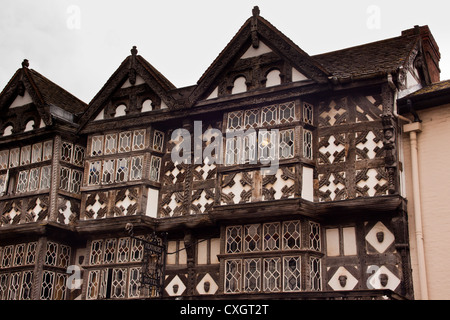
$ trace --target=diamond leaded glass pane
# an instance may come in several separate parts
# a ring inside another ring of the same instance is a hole
[[[260,251],[261,249],[261,243],[260,228],[261,228],[259,224],[254,224],[252,225],[248,225],[244,226],[244,250],[245,252],[249,252]]]
[[[287,221],[283,223],[283,249],[287,250],[288,249],[300,249],[300,221],[296,220],[297,221]]]
[[[294,155],[294,132],[293,128],[288,130],[284,130],[279,132],[279,155],[280,159],[285,159],[292,158]]]
[[[311,286],[311,290],[316,291],[320,291],[322,287],[321,274],[321,261],[320,259],[315,257],[311,257],[310,260],[310,272]]]
[[[256,292],[261,290],[261,259],[244,259],[244,291],[249,292]]]
[[[228,293],[236,293],[240,292],[241,288],[241,272],[242,264],[241,260],[226,260],[225,263],[225,292]]]
[[[284,291],[301,291],[301,270],[300,257],[294,256],[292,257],[283,257],[283,266],[284,272],[283,283],[283,287]]]
[[[310,228],[309,240],[310,242],[310,249],[318,251],[322,250],[321,249],[321,244],[320,229],[320,225],[319,223],[311,222],[312,221],[309,222]]]
[[[281,258],[277,257],[273,258],[264,258],[264,271],[263,290],[270,292],[277,292],[281,291]]]
[[[236,253],[241,252],[242,240],[242,227],[240,226],[230,226],[232,227],[227,227],[226,234],[226,252],[229,253]]]

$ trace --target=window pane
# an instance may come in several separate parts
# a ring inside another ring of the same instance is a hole
[[[91,151],[91,156],[95,156],[102,155],[103,153],[103,136],[94,136],[93,138],[92,136]]]
[[[101,163],[100,161],[95,161],[97,162],[91,162],[90,165],[89,170],[88,185],[97,185],[100,183]]]
[[[106,134],[105,137],[105,146],[104,148],[105,154],[113,154],[117,152],[117,134]]]
[[[133,150],[143,150],[145,147],[145,130],[135,130],[133,134]]]
[[[51,174],[51,166],[44,166],[46,167],[42,167],[41,171],[40,188],[41,189],[46,189],[50,188]]]
[[[127,152],[131,150],[131,135],[132,135],[131,131],[127,132],[121,132],[119,135],[119,152]]]
[[[161,162],[161,158],[153,156],[152,156],[151,160],[150,175],[150,180],[157,181],[159,181],[160,169]]]
[[[116,174],[115,178],[116,182],[123,182],[128,181],[129,160],[128,158],[127,158],[123,159],[117,159],[116,162]]]
[[[37,143],[32,146],[32,158],[31,162],[34,163],[42,161],[42,143]]]
[[[131,160],[131,165],[130,180],[139,180],[142,178],[143,160],[143,156],[138,156],[140,157],[133,157]]]
[[[109,184],[114,182],[115,166],[115,160],[104,160],[103,162],[103,166],[102,183],[105,184]]]

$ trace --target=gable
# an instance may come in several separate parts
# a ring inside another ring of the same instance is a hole
[[[157,110],[167,109],[174,104],[173,99],[168,92],[176,87],[169,81],[141,56],[137,55],[137,50],[134,46],[131,52],[133,54],[127,57],[89,104],[89,108],[81,118],[82,125],[86,125],[88,122],[93,121],[121,119],[128,116],[132,116]]]
[[[328,73],[322,66],[302,50],[267,21],[259,16],[259,10],[255,7],[252,17],[248,19],[238,32],[197,82],[198,86],[194,90],[189,99],[192,105],[200,100],[217,98],[223,96],[236,94],[299,81],[311,81],[317,83],[328,83]]]

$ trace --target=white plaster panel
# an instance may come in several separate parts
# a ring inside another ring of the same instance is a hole
[[[339,235],[339,229],[337,228],[334,228],[330,229],[326,229],[326,235],[327,255],[330,256],[339,256],[340,252]]]

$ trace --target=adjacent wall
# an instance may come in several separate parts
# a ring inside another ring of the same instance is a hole
[[[422,132],[418,134],[418,151],[419,171],[422,213],[423,233],[428,285],[429,300],[444,299],[450,299],[450,278],[448,274],[448,268],[447,261],[450,261],[450,252],[449,248],[450,238],[450,206],[446,200],[450,197],[450,142],[450,104],[419,111],[419,116],[422,121]],[[411,158],[409,134],[403,134],[404,166],[406,177],[406,190],[408,202],[409,227],[415,299],[421,299],[419,279],[414,218],[414,208],[412,194]]]

